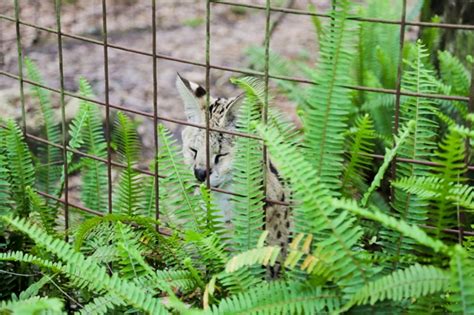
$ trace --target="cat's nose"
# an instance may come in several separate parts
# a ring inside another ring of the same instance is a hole
[[[205,169],[201,169],[195,168],[194,170],[194,174],[196,178],[199,182],[204,182],[206,180],[207,174],[207,170]]]

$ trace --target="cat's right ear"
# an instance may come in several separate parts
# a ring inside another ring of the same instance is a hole
[[[176,86],[182,100],[183,100],[185,111],[186,116],[188,121],[194,123],[203,123],[204,119],[204,111],[203,104],[205,104],[204,97],[207,93],[205,89],[199,85],[186,79],[181,77],[178,72],[176,80]]]

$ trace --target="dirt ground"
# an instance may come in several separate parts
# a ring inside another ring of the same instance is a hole
[[[262,45],[264,39],[265,15],[264,10],[234,8],[223,4],[211,4],[211,64],[240,68],[248,68],[245,50],[252,45]],[[157,1],[157,38],[158,54],[205,63],[205,2],[201,0]],[[110,48],[109,53],[110,103],[152,113],[153,109],[152,57],[145,56]],[[152,52],[151,1],[135,1],[116,0],[107,2],[109,43],[148,52]],[[91,82],[98,99],[104,100],[104,61],[103,48],[98,45],[64,37],[63,47],[65,86],[68,91],[76,91],[79,76],[83,76]],[[183,120],[183,108],[173,85],[177,72],[189,79],[203,83],[205,79],[205,68],[160,59],[158,63],[158,103],[160,115]],[[296,15],[287,15],[273,34],[271,42],[272,49],[291,59],[301,54],[315,51],[314,29],[309,18]],[[48,86],[59,88],[57,35],[42,31],[38,31],[22,24],[21,31],[24,54],[37,62]],[[102,9],[100,0],[83,0],[64,5],[62,9],[62,31],[101,40]],[[2,61],[0,59],[2,70],[18,74],[15,23],[0,18]],[[51,28],[56,28],[53,1],[21,1],[21,20]],[[211,93],[220,96],[231,96],[238,93],[229,82],[229,78],[239,74],[215,70],[211,70]],[[153,146],[152,134],[153,126],[150,119],[144,118],[139,129],[147,156]],[[18,95],[18,83],[12,79],[0,75],[0,90],[11,99]],[[2,1],[0,13],[14,17],[13,0],[6,4]],[[291,8],[306,9],[309,0],[296,0]],[[328,1],[315,1],[320,12],[328,11]],[[173,124],[166,124],[175,134],[179,134],[180,126]],[[16,107],[3,114],[17,116],[21,111]],[[273,1],[273,5],[284,6],[287,0]],[[244,2],[264,5],[265,0]],[[287,104],[282,107],[292,114],[292,108]],[[277,20],[279,13],[273,13],[272,18]],[[74,112],[72,104],[68,111]],[[35,111],[29,107],[28,114]],[[33,126],[36,119],[31,118]]]

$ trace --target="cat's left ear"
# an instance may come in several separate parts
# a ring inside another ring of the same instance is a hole
[[[222,128],[223,127],[227,129],[235,129],[237,121],[238,114],[242,104],[245,98],[245,94],[243,93],[238,96],[232,99],[231,98],[227,106],[227,109],[224,115],[223,124]]]
[[[184,104],[185,112],[188,121],[194,123],[204,123],[204,109],[206,90],[198,84],[181,77],[178,72],[176,80],[176,86],[179,93]]]

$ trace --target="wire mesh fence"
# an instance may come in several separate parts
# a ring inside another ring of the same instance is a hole
[[[102,24],[101,40],[62,31],[62,0],[55,0],[55,8],[56,28],[47,27],[22,20],[20,0],[14,0],[14,16],[0,14],[0,19],[8,22],[15,28],[18,62],[18,74],[0,70],[2,76],[19,82],[22,116],[22,126],[26,137],[32,141],[62,149],[64,173],[69,175],[67,159],[68,152],[107,164],[107,194],[108,212],[112,213],[113,206],[112,191],[112,167],[125,167],[127,166],[112,160],[110,115],[112,110],[117,110],[151,119],[154,127],[153,141],[154,153],[158,156],[159,144],[157,125],[161,120],[181,125],[204,129],[206,133],[206,166],[209,174],[210,164],[210,153],[209,134],[213,132],[224,133],[238,137],[245,137],[261,141],[257,136],[236,131],[211,127],[209,123],[209,112],[206,110],[205,125],[168,117],[160,111],[158,95],[159,60],[165,60],[192,65],[205,69],[205,86],[207,91],[211,91],[211,71],[218,70],[234,73],[262,77],[265,84],[265,105],[263,111],[263,121],[266,121],[268,112],[268,92],[270,79],[280,80],[305,84],[318,84],[305,78],[284,76],[272,74],[269,51],[272,31],[271,18],[273,13],[307,16],[315,16],[329,20],[332,15],[302,10],[272,6],[271,1],[266,0],[264,5],[249,4],[226,1],[205,0],[205,62],[201,62],[172,56],[158,52],[157,21],[157,13],[160,1],[151,0],[151,10],[150,14],[152,47],[151,51],[110,43],[109,40],[107,19],[108,15],[107,0],[102,0],[101,4],[102,14],[101,18]],[[212,10],[214,6],[223,6],[238,7],[263,11],[265,15],[264,70],[260,71],[224,66],[213,63],[210,49],[212,40],[211,23]],[[109,51],[112,49],[148,57],[152,59],[153,97],[151,113],[110,102]],[[85,97],[67,90],[65,86],[63,48],[64,37],[103,47],[104,100]],[[439,28],[474,31],[474,25],[455,24],[415,21],[407,21],[407,0],[399,0],[402,4],[402,11],[399,20],[355,17],[350,18],[358,22],[387,24],[399,26],[399,58],[395,89],[391,89],[352,85],[343,87],[351,90],[395,95],[394,134],[398,133],[401,97],[405,96],[467,102],[470,114],[474,111],[474,80],[472,80],[469,97],[448,95],[409,92],[402,89],[402,77],[403,73],[402,58],[407,27]],[[67,129],[65,96],[87,101],[105,109],[105,131],[107,143],[107,157],[103,158],[82,152],[67,145]],[[21,28],[32,28],[57,36],[59,88],[54,88],[25,78],[23,66],[24,50],[22,46]],[[36,86],[60,95],[62,139],[61,143],[55,143],[27,132],[27,120],[24,91],[26,85]],[[69,229],[69,213],[70,207],[95,215],[103,215],[104,213],[84,207],[71,201],[69,194],[69,179],[65,176],[63,197],[59,198],[47,193],[39,191],[40,195],[58,201],[64,205],[65,229]],[[159,219],[159,188],[160,166],[155,158],[153,171],[144,170],[135,166],[134,170],[146,176],[153,176],[155,180],[155,217]],[[396,171],[396,163],[410,163],[436,166],[435,162],[401,158],[397,158],[392,165],[392,176]],[[461,241],[465,235],[474,235],[473,231],[465,231],[460,223],[457,229],[445,229],[446,233],[456,234]],[[209,175],[205,183],[210,190],[225,194],[236,194],[233,192],[211,187]],[[289,203],[266,198],[265,202],[285,205]],[[264,145],[263,160],[266,166],[268,158]],[[371,157],[381,160],[385,157],[373,153]],[[206,93],[208,107],[211,93]],[[474,165],[468,165],[468,170],[474,170]],[[474,66],[471,70],[474,79]]]

